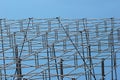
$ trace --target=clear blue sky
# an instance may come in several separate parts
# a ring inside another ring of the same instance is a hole
[[[42,18],[49,18],[59,16],[63,18],[102,18],[115,17],[120,18],[120,9],[119,11],[120,5],[120,0],[0,0],[0,18],[16,19],[29,18],[27,17]]]

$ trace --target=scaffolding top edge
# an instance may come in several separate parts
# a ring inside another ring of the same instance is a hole
[[[116,20],[120,20],[120,18],[113,18],[115,17],[107,18],[63,18],[59,17],[60,19],[60,20],[64,21],[65,20],[69,21],[70,19],[70,21],[77,20],[81,20],[85,19],[89,21],[100,20],[108,20],[112,19]],[[58,17],[54,18],[32,18],[18,19],[10,19],[4,18],[0,19],[0,20],[11,21],[22,21],[31,20],[29,19],[34,20],[57,20]]]

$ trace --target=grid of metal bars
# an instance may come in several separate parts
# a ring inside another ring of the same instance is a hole
[[[51,18],[41,19],[31,18],[19,20],[14,20],[0,19],[0,74],[0,80],[55,80],[108,80],[119,80],[120,78],[118,74],[120,74],[119,69],[120,71],[120,19],[113,18],[95,19],[85,19],[87,18],[79,19],[63,19],[59,17],[55,17],[57,18]]]

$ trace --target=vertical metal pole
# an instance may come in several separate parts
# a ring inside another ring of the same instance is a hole
[[[54,44],[53,44],[52,48],[54,59],[55,57],[54,61],[55,59],[55,64],[57,76],[57,79],[60,80],[59,77],[59,75],[57,63],[57,58],[56,60],[57,57],[56,56]]]
[[[68,35],[69,33],[69,25],[64,26],[67,28],[65,29]]]
[[[112,34],[111,32],[109,36],[108,34],[108,46],[110,50],[111,54],[111,80],[113,80],[113,55],[112,46],[113,42],[112,38]]]
[[[14,34],[10,34],[10,39],[11,45],[9,46],[13,47],[14,46],[14,42],[12,41],[14,41],[13,37],[14,39]]]
[[[15,31],[11,37],[12,37],[12,43],[13,45],[11,46],[16,46],[16,34]],[[16,47],[13,47],[13,55],[15,63],[16,61],[16,51],[15,53],[16,49],[15,51]]]
[[[18,46],[16,44],[15,50],[16,62],[16,70],[17,76],[17,80],[22,80],[22,75],[21,64],[21,60],[18,55]]]
[[[0,66],[0,80],[2,80],[2,71]]]
[[[76,69],[78,66],[78,62],[77,53],[75,53],[74,56],[74,65]]]
[[[79,21],[80,20],[76,21],[76,30],[78,34],[79,31]]]
[[[78,35],[75,35],[75,42],[77,49],[78,47],[78,43],[79,39],[78,41]]]
[[[6,25],[7,30],[7,34],[9,37],[10,33],[10,25]]]
[[[3,34],[2,25],[2,19],[0,19],[0,27],[1,37],[1,41],[2,45],[1,43],[3,54],[2,52],[3,56],[3,60],[4,70],[4,79],[6,80],[7,79],[6,76],[6,68],[5,70],[6,66],[5,67],[6,64],[5,59],[4,46]]]
[[[105,32],[107,32],[107,21],[104,21]]]
[[[55,30],[55,41],[59,40],[58,39],[58,30]]]
[[[72,78],[72,80],[77,80],[74,78]]]
[[[101,66],[101,70],[102,76],[102,80],[105,80],[105,76],[104,69],[104,59],[102,59]]]
[[[116,63],[117,65],[116,58],[116,53],[114,53],[114,63],[115,75],[115,80],[117,80],[117,66]]]
[[[38,68],[39,66],[39,58],[38,53],[35,53],[35,67]]]
[[[51,31],[51,21],[49,19],[48,24],[48,31]]]
[[[45,79],[44,71],[42,71],[42,75],[43,79],[41,80],[45,80],[44,77]]]
[[[111,52],[112,56],[111,54],[112,60],[112,64],[111,62],[112,66],[112,67],[114,71],[112,72],[113,78],[114,79],[115,77],[115,80],[117,80],[117,76],[116,63],[116,54],[114,48],[114,26],[115,22],[114,24],[114,18],[111,18],[111,31],[110,36],[111,34],[111,41],[112,39],[111,43],[112,41],[111,48]]]
[[[93,67],[93,74],[91,69],[93,66],[91,56],[91,48],[89,42],[90,41],[89,38],[89,32],[87,26],[87,19],[83,19],[83,24],[86,38],[87,46],[88,47],[87,50],[88,55],[89,59],[90,66],[88,67],[90,68],[88,76],[90,77],[88,79],[92,80],[90,79],[92,79],[92,75],[95,80],[96,80],[94,69]]]
[[[88,49],[89,49],[89,57],[90,59],[89,60],[91,61],[89,63],[90,63],[90,69],[92,69],[92,70],[90,70],[90,75],[93,75],[94,79],[96,80],[95,72],[93,67],[93,62],[92,63],[91,46],[89,44]],[[93,68],[93,69],[92,68]],[[93,72],[93,73],[92,73]]]
[[[81,40],[82,52],[84,60],[85,60],[85,58],[84,47],[83,43],[84,39],[83,41],[83,35],[81,30],[80,32]],[[84,62],[84,67],[85,75],[85,79],[88,80],[87,71],[86,64]]]
[[[60,59],[60,70],[61,80],[63,80],[64,76],[63,75],[63,59]]]
[[[101,51],[101,41],[99,39],[98,44],[98,52],[100,55]]]
[[[20,26],[20,30],[22,33],[23,29],[23,21],[22,20],[19,22]]]
[[[111,79],[113,80],[114,78],[114,70],[113,72],[114,68],[114,59],[113,61],[114,55],[114,39],[113,35],[114,31],[113,33],[114,29],[114,18],[111,18],[111,32],[109,36],[110,36],[109,40],[110,38],[111,51],[111,72],[112,70],[111,75]]]
[[[54,58],[53,49],[53,47],[50,47],[50,57]]]
[[[47,54],[48,66],[48,74],[49,80],[51,80],[50,69],[50,57],[48,47],[49,49],[48,42],[48,33],[46,31],[45,38],[45,45],[47,48]]]
[[[98,24],[94,25],[96,26],[96,37],[100,36],[99,35],[99,33]]]
[[[27,80],[29,79],[23,78],[23,80]]]
[[[47,46],[47,54],[48,66],[48,74],[49,80],[51,80],[50,69],[50,63],[49,60],[50,62],[49,56],[50,58],[48,48]]]
[[[11,37],[12,37],[10,33],[10,25],[7,25],[7,34],[9,38],[9,46],[12,47]]]
[[[23,51],[24,45],[27,39],[27,34],[29,30],[30,24],[32,18],[29,18],[28,25],[24,33],[24,37],[22,45],[20,52],[19,57],[21,57]],[[33,25],[33,19],[32,21],[32,27]]]
[[[28,41],[28,48],[29,54],[32,54],[32,41]]]
[[[45,80],[47,80],[47,71],[45,69],[44,75],[45,73],[44,77],[45,75]]]
[[[118,39],[119,44],[120,42],[120,29],[118,29],[117,31]]]
[[[44,49],[45,47],[45,35],[43,33],[42,38],[42,43]]]
[[[78,62],[77,53],[75,53],[74,56],[74,63],[76,69],[78,66]],[[78,49],[78,35],[75,35],[75,44]]]
[[[92,62],[91,55],[90,44],[88,47],[89,59],[89,63],[90,67],[89,65],[90,69],[90,75],[89,73],[90,77],[90,80],[92,80],[92,75],[91,77],[92,73],[91,75],[92,69],[91,71],[92,66]]]
[[[28,38],[27,39],[28,35],[25,33],[27,33],[27,29],[24,33],[24,40],[22,41],[26,42]]]
[[[40,26],[38,25],[36,25],[36,33],[38,37],[40,34]]]
[[[63,43],[63,50],[65,54],[66,52],[66,40],[64,40]]]

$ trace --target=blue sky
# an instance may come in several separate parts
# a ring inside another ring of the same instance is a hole
[[[29,18],[27,17],[42,18],[52,18],[58,16],[62,17],[63,18],[104,18],[115,17],[119,18],[120,16],[120,10],[119,12],[120,4],[120,0],[0,0],[0,18],[16,19]]]

